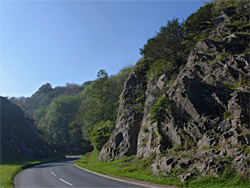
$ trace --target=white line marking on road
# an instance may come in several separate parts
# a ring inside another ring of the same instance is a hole
[[[74,186],[72,184],[60,178],[58,179],[65,183],[71,186]]]
[[[52,171],[52,168],[50,168],[50,171]]]
[[[53,174],[55,173],[51,171],[51,174],[55,176],[57,175],[55,174]]]

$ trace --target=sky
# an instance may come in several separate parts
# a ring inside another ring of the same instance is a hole
[[[170,1],[166,0],[156,1],[140,1],[126,0],[122,1],[88,0],[66,0],[62,1],[58,0],[28,0],[24,1],[20,0],[0,0],[0,96],[11,97],[31,96],[42,85],[48,82],[54,87],[59,86],[63,86],[67,83],[71,83],[82,84],[87,81],[96,79],[97,72],[101,69],[105,69],[109,75],[117,74],[122,67],[129,65],[135,65],[137,61],[141,58],[140,50],[146,43],[148,39],[154,37],[161,27],[166,25],[167,21],[177,17],[181,21],[185,19],[205,4],[202,0],[190,1]]]

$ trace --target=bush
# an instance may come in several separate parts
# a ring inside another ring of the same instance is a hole
[[[183,25],[181,22],[180,24],[178,19],[167,20],[167,26],[163,27],[161,27],[160,32],[154,37],[148,40],[146,46],[145,44],[143,49],[139,49],[141,50],[141,54],[144,55],[145,59],[146,59],[152,62],[163,59],[165,59],[173,62],[179,64],[183,63],[181,58],[178,56],[178,52],[183,51],[184,51],[185,47],[181,44],[185,39],[185,34],[184,30]]]
[[[150,117],[151,123],[158,122],[160,121],[160,119],[165,112],[167,111],[170,118],[172,118],[172,109],[173,101],[171,101],[168,97],[164,96],[162,98],[161,96],[158,100],[153,106],[150,113]]]
[[[223,113],[223,118],[226,119],[230,119],[231,120],[235,118],[231,115],[231,114],[229,110],[227,110],[227,111]]]
[[[169,75],[171,75],[175,67],[175,65],[169,61],[165,60],[166,59],[163,59],[156,61],[151,65],[150,69],[147,73],[147,77],[149,81],[155,80],[156,79],[161,75],[165,73]]]
[[[110,136],[112,131],[114,128],[115,123],[109,120],[105,122],[103,121],[102,121],[96,125],[91,133],[91,143],[94,147],[100,151],[104,145],[108,140]]]
[[[187,19],[184,24],[185,31],[187,32],[188,36],[188,37],[192,38],[194,36],[198,33],[212,26],[211,24],[212,16],[212,8],[213,4],[206,4],[206,5],[200,8],[197,12],[190,15]]]
[[[160,147],[161,152],[165,152],[169,147],[172,147],[172,143],[170,142],[166,136],[167,135],[162,134],[160,123],[163,115],[166,114],[170,117],[168,118],[173,118],[172,113],[173,101],[171,101],[168,97],[164,96],[162,98],[161,96],[158,100],[153,106],[150,113],[150,119],[151,123],[157,122],[156,135],[157,135],[159,139]],[[154,145],[157,143],[154,141],[153,140],[154,144],[152,145]]]

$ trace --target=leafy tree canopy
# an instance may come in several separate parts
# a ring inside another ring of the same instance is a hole
[[[112,131],[114,128],[115,123],[109,120],[105,121],[107,122],[102,121],[100,122],[96,125],[91,133],[91,142],[94,147],[99,150],[101,150],[101,149],[108,140]]]
[[[160,28],[160,32],[154,37],[148,40],[147,44],[146,45],[145,44],[143,49],[140,49],[142,54],[147,60],[154,61],[163,59],[172,61],[174,63],[182,63],[179,61],[183,61],[179,58],[178,54],[179,52],[184,50],[184,45],[183,47],[182,43],[185,39],[185,34],[183,26],[183,24],[179,22],[178,18],[175,18],[170,21],[168,19],[167,24],[168,25]]]

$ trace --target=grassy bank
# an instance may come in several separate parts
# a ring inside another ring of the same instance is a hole
[[[63,159],[63,156],[56,156],[43,158],[32,160],[26,159],[28,158],[21,157],[9,152],[3,151],[1,151],[1,156],[0,175],[0,187],[9,188],[9,187],[13,187],[13,181],[16,174],[22,170],[29,167],[40,164],[58,160]]]
[[[199,177],[199,175],[184,182],[181,182],[179,177],[176,176],[183,173],[186,169],[173,169],[173,172],[170,174],[165,176],[159,175],[161,176],[155,176],[151,174],[150,167],[156,155],[152,155],[145,159],[138,159],[134,156],[124,158],[119,160],[108,162],[102,162],[98,161],[98,153],[95,149],[91,154],[91,155],[87,154],[81,159],[76,162],[76,165],[100,173],[114,176],[123,177],[160,184],[169,185],[174,185],[182,187],[207,187],[212,188],[225,187],[230,188],[228,187],[237,188],[249,188],[249,179],[236,174],[225,173],[219,178],[213,176],[203,177]]]

